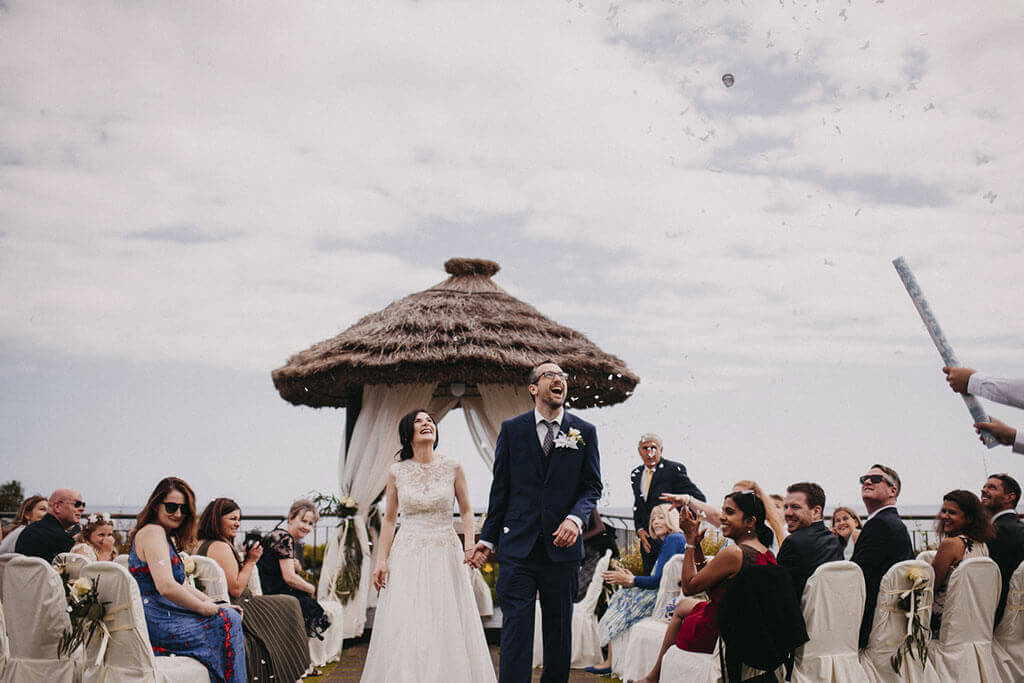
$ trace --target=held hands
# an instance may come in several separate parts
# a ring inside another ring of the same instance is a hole
[[[574,545],[579,534],[579,529],[573,521],[569,519],[565,519],[559,526],[553,534],[554,538],[553,544],[557,547],[568,547]]]
[[[975,430],[980,436],[981,430],[989,431],[1002,445],[1013,445],[1016,440],[1016,429],[993,417],[989,416],[989,422],[979,422],[974,424]],[[979,437],[982,441],[984,444],[984,439]]]
[[[476,568],[480,568],[493,558],[493,551],[487,545],[482,542],[478,542],[473,548],[467,551],[467,562]]]
[[[970,376],[976,372],[973,368],[945,366],[942,369],[946,376],[947,382],[954,391],[963,394],[967,394],[967,387]]]
[[[389,576],[389,570],[387,560],[380,560],[373,574],[373,582],[375,587],[378,591],[386,587],[387,580]]]
[[[637,534],[644,552],[649,554],[651,551],[651,546],[649,540],[649,535],[646,530],[641,529],[637,531]]]

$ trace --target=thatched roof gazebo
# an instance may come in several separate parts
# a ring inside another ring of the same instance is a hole
[[[616,404],[629,397],[639,380],[620,359],[601,350],[581,333],[550,320],[528,304],[513,297],[490,279],[501,267],[490,260],[454,258],[444,264],[450,278],[426,290],[408,296],[362,318],[350,328],[291,357],[286,365],[273,372],[274,385],[285,400],[297,405],[341,407],[350,405],[361,387],[368,384],[398,384],[412,382],[439,382],[442,390],[462,383],[470,393],[477,383],[522,385],[530,369],[543,359],[555,359],[570,376],[570,407],[586,408]]]
[[[365,519],[384,487],[398,447],[397,426],[401,416],[417,408],[427,409],[438,422],[453,408],[461,407],[476,451],[490,468],[493,464],[494,448],[502,421],[528,410],[534,405],[525,385],[529,370],[545,359],[556,360],[569,375],[569,405],[576,408],[613,405],[627,399],[639,380],[618,358],[602,351],[579,332],[553,322],[529,305],[513,297],[490,279],[500,268],[493,260],[451,259],[444,264],[450,278],[426,290],[408,296],[364,318],[340,334],[300,352],[272,373],[274,384],[282,397],[296,405],[346,408],[346,428],[339,461],[340,494],[353,498],[358,511],[354,519],[344,521],[337,536],[330,539],[318,588],[321,600],[335,595],[343,568],[360,562],[358,583],[350,584],[345,594],[351,598],[344,609],[345,638],[361,634],[365,621],[371,561]],[[348,555],[360,548],[362,561]]]

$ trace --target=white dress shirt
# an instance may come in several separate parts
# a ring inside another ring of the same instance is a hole
[[[968,393],[988,399],[1002,404],[1024,409],[1024,378],[1002,378],[975,371],[970,377],[967,386]],[[1024,429],[1017,429],[1016,439],[1012,447],[1014,452],[1024,454]]]
[[[865,524],[873,518],[879,513],[884,510],[889,508],[896,509],[896,505],[887,505],[880,508],[869,514],[865,521]]]

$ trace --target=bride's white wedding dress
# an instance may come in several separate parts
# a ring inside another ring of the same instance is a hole
[[[464,552],[453,525],[455,471],[458,465],[453,459],[438,455],[433,463],[425,465],[408,459],[391,465],[398,491],[400,523],[389,558],[389,579],[379,596],[368,653],[361,679],[363,683],[485,683],[497,680],[485,638],[467,567],[463,564]]]

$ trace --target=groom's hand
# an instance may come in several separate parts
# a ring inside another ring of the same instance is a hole
[[[478,569],[488,562],[493,556],[493,552],[487,545],[482,542],[478,542],[472,550],[472,557],[471,564]]]
[[[554,539],[553,544],[557,547],[568,547],[574,545],[579,534],[579,529],[573,521],[569,519],[565,519],[554,533]]]

